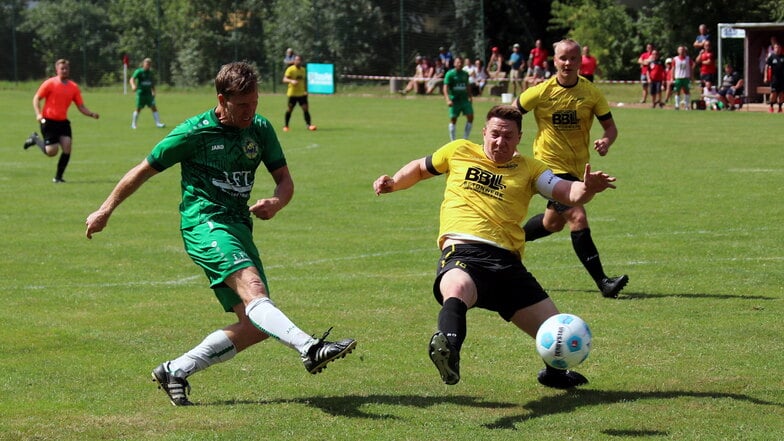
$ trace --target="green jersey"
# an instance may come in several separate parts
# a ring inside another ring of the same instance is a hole
[[[137,88],[136,91],[137,95],[152,95],[152,91],[154,86],[154,78],[153,74],[151,70],[146,70],[140,67],[136,69],[132,75],[132,78],[135,80]]]
[[[187,120],[178,126],[155,146],[147,158],[149,164],[160,172],[180,162],[182,199],[180,206],[181,224],[182,229],[212,221],[219,223],[244,223],[251,226],[251,219],[247,204],[255,181],[255,172],[262,162],[270,173],[286,165],[286,159],[271,123],[264,117],[256,114],[251,125],[243,129],[221,125],[213,109]]]
[[[445,75],[444,80],[444,84],[447,88],[447,93],[451,101],[468,101],[469,96],[468,93],[469,78],[468,73],[462,70],[450,69]]]

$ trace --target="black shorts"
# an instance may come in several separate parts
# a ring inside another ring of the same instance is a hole
[[[487,244],[459,244],[446,247],[443,251],[438,265],[437,274],[433,287],[434,296],[439,303],[443,305],[443,298],[440,289],[440,280],[447,271],[458,268],[469,274],[477,287],[477,302],[474,306],[496,312],[508,322],[518,310],[528,307],[548,298],[547,294],[529,271],[523,265],[518,255],[509,251]]]
[[[771,92],[773,93],[777,93],[784,92],[784,79],[780,80],[776,79],[776,80],[772,81],[770,85]]]
[[[71,138],[72,134],[70,122],[69,120],[59,121],[46,119],[45,122],[40,124],[41,131],[46,145],[60,144],[60,138],[64,136]]]
[[[308,97],[309,96],[306,95],[302,96],[290,96],[288,99],[288,105],[289,107],[293,107],[297,105],[298,103],[300,106],[307,105],[308,103]]]
[[[547,208],[553,208],[559,214],[564,212],[574,207],[569,206],[552,199],[548,199]],[[567,173],[560,173],[555,175],[564,180],[576,182],[582,180],[575,176]]]

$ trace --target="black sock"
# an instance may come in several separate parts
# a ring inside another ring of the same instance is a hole
[[[305,111],[304,114],[304,118],[307,125],[310,126],[311,124],[311,117],[309,112],[307,111]]]
[[[438,316],[438,324],[439,330],[444,334],[451,345],[459,351],[466,337],[467,331],[466,321],[467,305],[461,300],[457,298],[449,298],[444,302],[441,310]]]
[[[533,241],[540,238],[548,236],[553,233],[544,228],[543,221],[544,215],[543,213],[534,216],[529,219],[524,226],[525,236],[525,241]]]
[[[284,126],[286,126],[286,128],[289,124],[292,112],[286,112],[285,115],[285,122]]]
[[[590,228],[578,231],[571,232],[572,245],[579,259],[592,278],[597,282],[606,277],[600,260],[598,251],[591,237]]]
[[[70,158],[70,154],[62,153],[59,158],[58,162],[56,175],[56,179],[61,180],[63,177],[64,172],[69,162]]]

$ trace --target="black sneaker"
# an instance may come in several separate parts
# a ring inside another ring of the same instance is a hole
[[[52,181],[54,183],[66,183],[66,181],[62,178],[55,177]]]
[[[569,389],[589,383],[588,382],[587,378],[577,372],[569,370],[560,370],[548,366],[540,371],[538,375],[538,381],[545,386],[558,389]]]
[[[37,144],[39,139],[39,135],[35,132],[33,132],[25,141],[23,147],[24,150],[26,150],[32,146]]]
[[[599,281],[597,284],[604,298],[617,298],[619,292],[625,287],[629,280],[628,275],[622,275],[617,277],[611,278],[605,278]]]
[[[458,383],[460,379],[459,366],[459,352],[452,347],[443,333],[438,330],[432,337],[429,344],[429,355],[431,360],[438,370],[444,383],[448,385],[454,385]]]
[[[307,354],[302,356],[301,358],[305,368],[309,373],[314,374],[320,373],[326,366],[330,362],[339,358],[343,358],[348,354],[352,352],[356,345],[355,339],[344,339],[337,342],[332,342],[323,340],[330,334],[331,328],[324,333],[324,335],[308,350]]]
[[[190,391],[190,385],[186,379],[181,378],[170,375],[164,363],[156,367],[152,372],[152,380],[158,384],[158,388],[163,390],[167,394],[173,406],[189,406],[194,404],[188,400],[187,395]]]

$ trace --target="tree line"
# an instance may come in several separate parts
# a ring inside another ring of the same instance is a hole
[[[454,54],[487,59],[491,47],[498,46],[508,53],[514,43],[520,43],[526,52],[538,38],[549,44],[568,36],[591,46],[606,79],[634,79],[639,71],[635,60],[648,41],[672,53],[681,43],[690,46],[701,22],[715,33],[717,23],[784,21],[784,3],[779,0],[704,0],[697,2],[678,0],[543,0],[522,2],[515,0],[219,0],[0,0],[0,80],[13,81],[37,80],[53,74],[53,62],[61,57],[71,60],[73,77],[87,85],[111,85],[122,81],[122,58],[128,56],[133,69],[146,57],[153,58],[160,82],[183,87],[200,85],[210,81],[221,64],[241,58],[255,63],[263,78],[274,80],[282,75],[282,55],[288,46],[303,54],[306,62],[335,63],[336,72],[366,75],[406,75],[416,54],[436,54],[438,46],[447,46]]]

